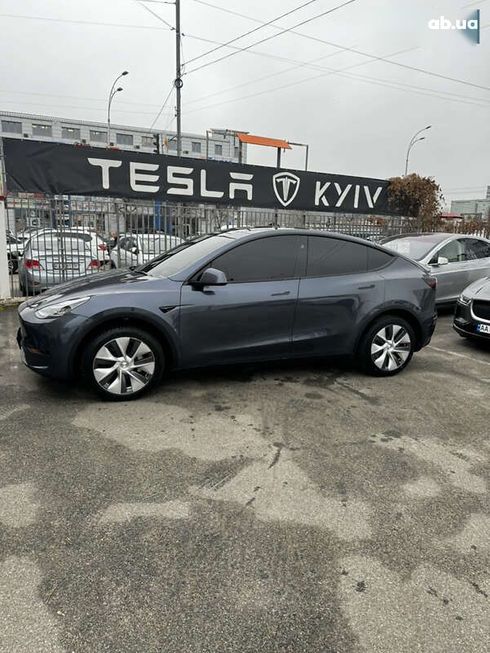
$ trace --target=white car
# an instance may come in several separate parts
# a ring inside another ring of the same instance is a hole
[[[183,243],[183,239],[165,234],[142,233],[138,234],[121,234],[116,244],[112,249],[110,255],[112,267],[123,268],[127,268],[140,265],[147,262],[173,248]]]
[[[81,227],[67,227],[60,230],[46,228],[36,230],[31,233],[31,237],[35,237],[40,240],[49,241],[50,237],[56,239],[61,235],[66,239],[75,238],[81,239],[87,244],[92,254],[92,259],[98,260],[101,268],[110,266],[110,258],[107,244],[101,236],[97,232]]]

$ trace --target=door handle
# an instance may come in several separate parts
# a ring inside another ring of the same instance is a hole
[[[371,289],[375,287],[375,283],[363,286],[359,286],[358,289],[360,290],[367,289]]]
[[[290,294],[290,291],[285,291],[283,292],[273,293],[270,295],[274,297],[277,296],[285,296]]]

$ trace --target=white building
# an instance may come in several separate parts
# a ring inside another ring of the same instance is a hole
[[[76,120],[40,115],[0,111],[0,137],[18,138],[70,144],[78,143],[95,147],[107,147],[107,123]],[[239,142],[235,132],[224,129],[213,129],[204,134],[182,133],[182,155],[188,157],[213,159],[217,160],[239,162],[240,152]],[[175,155],[177,147],[175,132],[146,129],[124,125],[111,124],[110,135],[110,146],[122,149],[151,153],[155,151],[158,133],[159,149],[162,154]],[[242,144],[242,162],[246,163],[246,145]]]
[[[471,200],[453,200],[451,203],[451,212],[465,217],[480,219],[484,219],[490,216],[490,186],[487,186],[486,198]]]

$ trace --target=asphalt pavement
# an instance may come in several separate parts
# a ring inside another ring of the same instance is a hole
[[[490,349],[464,341],[450,329],[451,315],[442,315],[431,345],[415,356],[409,368],[396,378],[369,378],[338,362],[300,362],[173,374],[151,395],[135,402],[116,404],[101,402],[82,387],[45,380],[23,367],[15,341],[16,309],[0,311],[0,652],[5,653],[231,653],[372,653],[484,653],[490,649],[490,508],[489,496],[490,422]]]

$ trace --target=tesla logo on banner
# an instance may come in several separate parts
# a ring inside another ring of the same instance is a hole
[[[300,184],[300,179],[295,174],[288,172],[281,172],[273,175],[273,189],[276,196],[280,203],[285,207],[292,203],[298,192]]]

